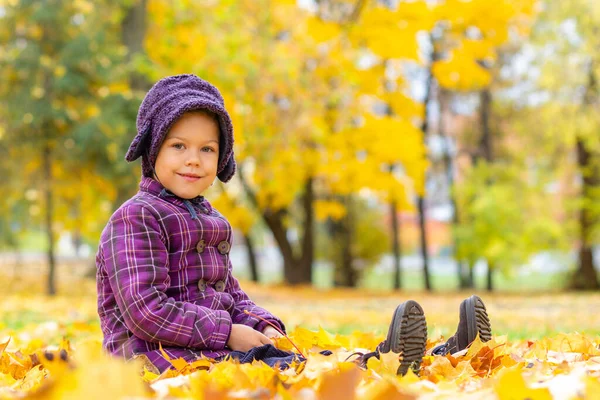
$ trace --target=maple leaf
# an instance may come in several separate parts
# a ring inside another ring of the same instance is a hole
[[[396,381],[389,379],[385,379],[373,382],[367,385],[359,391],[361,399],[370,400],[412,400],[417,399],[418,395],[400,387]]]
[[[429,367],[422,369],[424,370],[423,375],[426,375],[428,379],[434,382],[438,382],[441,380],[455,380],[459,383],[476,375],[476,372],[469,361],[466,360],[458,362],[450,355],[435,357],[433,361]],[[454,365],[453,361],[456,362]]]
[[[2,354],[10,342],[11,341],[11,337],[9,337],[5,343],[0,343],[0,355],[2,355]]]
[[[33,363],[30,357],[26,355],[24,355],[19,351],[14,352],[4,352],[0,354],[0,372],[11,375],[15,379],[22,379],[31,368]]]
[[[588,376],[584,378],[585,388],[585,393],[584,397],[587,398],[592,398],[600,393],[600,381],[597,376],[596,378],[589,376]]]
[[[319,331],[316,335],[316,346],[325,349],[332,349],[341,347],[340,343],[336,340],[334,335],[330,334],[321,327],[319,327]]]
[[[358,384],[361,373],[355,363],[340,363],[338,369],[326,372],[321,376],[321,381],[317,392],[319,399],[327,400],[336,398],[352,400],[356,395],[355,391]]]
[[[182,373],[190,369],[187,361],[186,360],[182,358],[172,359],[170,357],[164,350],[161,343],[159,341],[159,349],[163,357],[180,373]]]
[[[42,384],[46,376],[46,373],[41,365],[31,368],[25,375],[22,380],[14,385],[13,384],[13,388],[26,392],[35,392]]]
[[[367,369],[375,371],[383,375],[389,375],[396,376],[398,370],[400,366],[400,354],[391,352],[386,353],[380,353],[378,360],[376,357],[371,357],[367,362]]]
[[[515,368],[505,370],[501,373],[495,386],[495,390],[499,400],[521,400],[526,399],[547,400],[551,400],[552,396],[547,388],[539,388],[533,389],[528,387],[522,375],[522,370]]]

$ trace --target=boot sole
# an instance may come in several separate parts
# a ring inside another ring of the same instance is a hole
[[[402,354],[400,365],[397,371],[398,375],[405,375],[410,367],[416,373],[418,373],[426,347],[427,335],[427,327],[424,313],[422,307],[416,302],[412,300],[408,300],[397,307],[394,313],[385,344],[381,350],[382,353],[394,352]]]
[[[478,332],[481,341],[486,342],[491,340],[491,324],[484,304],[481,298],[475,295],[473,295],[465,300],[468,334],[468,340],[469,344],[473,342],[477,336]]]

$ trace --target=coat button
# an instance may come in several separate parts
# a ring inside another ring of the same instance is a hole
[[[200,279],[198,283],[198,287],[201,292],[204,292],[206,290],[207,286],[206,281],[204,279]]]
[[[205,240],[201,239],[197,244],[196,249],[198,253],[202,253],[204,250],[206,246],[206,244]]]
[[[227,254],[229,252],[230,248],[230,244],[226,241],[220,241],[217,247],[220,254],[221,253],[223,255]]]
[[[220,280],[215,283],[215,290],[218,292],[223,292],[225,288],[225,282],[221,280]]]

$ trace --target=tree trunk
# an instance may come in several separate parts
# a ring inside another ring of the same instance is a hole
[[[259,282],[259,277],[256,256],[253,241],[249,233],[243,235],[247,251],[248,260],[249,268],[250,266],[251,280],[254,282]]]
[[[302,203],[304,211],[304,235],[302,239],[302,252],[299,265],[299,278],[302,283],[311,283],[313,276],[312,266],[314,258],[314,195],[313,180],[310,176],[305,183],[305,191],[302,199]]]
[[[127,53],[125,57],[125,61],[128,65],[129,71],[128,79],[130,88],[140,96],[150,88],[151,84],[145,76],[134,70],[131,61],[135,55],[144,54],[144,43],[147,26],[147,6],[148,0],[135,0],[125,11],[125,15],[121,23],[121,42],[127,49]],[[115,183],[116,195],[113,205],[113,209],[117,208],[134,195],[137,189],[134,183],[137,182],[138,177],[134,177],[127,171],[120,176],[116,177],[113,181]]]
[[[356,287],[358,279],[358,275],[354,265],[354,256],[352,252],[353,234],[354,228],[352,199],[351,194],[345,197],[347,213],[340,221],[332,222],[332,235],[338,242],[338,246],[335,246],[337,252],[335,260],[334,286],[339,287]]]
[[[392,244],[394,263],[394,289],[398,290],[402,287],[401,270],[401,252],[400,229],[400,223],[398,219],[397,210],[397,204],[395,200],[390,201],[390,217],[392,221]]]
[[[493,156],[491,136],[490,128],[489,124],[492,98],[490,88],[485,88],[480,93],[480,121],[482,130],[482,134],[480,142],[480,148],[484,159],[490,164],[493,160]]]
[[[281,210],[273,211],[268,209],[260,210],[256,195],[245,179],[242,167],[238,165],[238,175],[245,191],[256,210],[261,214],[266,225],[270,229],[277,244],[283,259],[283,264],[284,278],[287,283],[292,285],[308,283],[311,283],[310,275],[306,276],[298,267],[302,261],[294,256],[293,248],[287,236],[287,230],[284,225],[283,218],[286,214],[285,210]],[[313,240],[312,234],[308,238],[304,234],[305,240]],[[313,249],[313,244],[306,244],[306,248]],[[312,182],[311,185],[311,193],[310,195],[312,199]]]
[[[470,288],[474,288],[475,284],[474,283],[474,264],[468,263],[464,265],[467,269],[467,287]]]
[[[424,204],[425,202],[425,195],[423,195],[418,197],[417,204],[418,202],[419,223],[420,231],[421,253],[423,261],[423,274],[425,287],[427,291],[431,291],[432,289],[430,282],[429,265],[428,250],[426,230],[426,220]],[[425,141],[427,137],[429,126],[429,112],[428,107],[431,97],[433,81],[433,75],[432,70],[434,62],[437,60],[437,55],[435,51],[435,42],[431,33],[429,36],[432,44],[432,51],[430,57],[430,61],[427,69],[427,73],[424,103],[424,114],[421,129]]]
[[[358,280],[358,272],[355,267],[354,260],[354,254],[352,250],[354,241],[354,233],[355,229],[354,218],[354,208],[352,195],[348,195],[346,205],[348,211],[345,218],[346,225],[344,239],[345,242],[343,256],[343,261],[347,272],[348,282],[348,287],[356,287]]]
[[[358,19],[360,15],[363,10],[366,3],[366,0],[356,0],[352,12],[349,17],[348,20],[349,23],[355,23]],[[317,0],[318,3],[319,0]]]
[[[573,278],[572,285],[575,290],[595,290],[600,288],[594,265],[591,236],[593,230],[598,221],[598,217],[594,216],[589,204],[595,204],[596,192],[600,191],[600,155],[592,152],[586,145],[584,138],[578,136],[576,145],[578,166],[582,179],[581,196],[583,200],[579,216],[579,247],[578,252],[579,258],[578,267]],[[594,112],[591,108],[597,106],[598,100],[598,84],[595,73],[595,65],[592,61],[589,66],[588,79],[584,100],[584,109],[590,112]]]
[[[488,292],[492,292],[494,290],[493,279],[494,267],[488,260],[487,280],[486,288]]]
[[[480,91],[480,121],[482,130],[482,134],[480,144],[480,148],[483,156],[487,163],[491,164],[493,160],[492,141],[489,123],[492,98],[490,88],[488,87]],[[493,288],[492,270],[493,266],[492,264],[488,259],[487,268],[487,290],[492,292]],[[488,185],[492,182],[488,181]]]
[[[129,63],[135,55],[140,54],[144,52],[144,40],[146,31],[147,9],[147,0],[137,0],[128,10],[121,24],[121,33],[122,43],[127,47],[128,51],[125,60]],[[135,71],[131,71],[129,82],[133,90],[145,91],[151,86],[145,77]]]
[[[423,270],[424,284],[427,291],[431,291],[432,289],[430,281],[429,265],[428,256],[428,250],[426,232],[426,222],[424,206],[424,198],[419,196],[418,201],[419,222],[420,230],[421,252],[423,262]]]
[[[50,144],[47,139],[44,145],[42,157],[43,159],[45,187],[45,196],[46,204],[45,215],[46,233],[48,244],[47,253],[48,269],[47,292],[48,295],[53,296],[56,294],[56,285],[55,280],[56,264],[54,248],[53,215],[54,211],[52,191],[52,181],[53,177],[52,170],[52,157]],[[48,126],[43,126],[42,129],[47,130]],[[47,131],[43,134],[47,137]]]
[[[594,192],[600,190],[600,167],[597,160],[593,160],[593,155],[586,147],[585,143],[580,136],[577,141],[577,156],[578,164],[582,177],[582,193],[581,195],[584,200],[579,213],[579,233],[578,266],[573,279],[572,285],[574,289],[581,290],[596,290],[600,288],[596,271],[594,267],[593,252],[591,238],[595,223],[593,213],[589,206],[588,202],[593,204]]]
[[[444,165],[446,172],[446,176],[449,193],[449,199],[453,212],[453,216],[452,223],[455,228],[460,224],[459,210],[454,191],[454,168],[448,136],[446,134],[444,119],[448,99],[447,97],[448,93],[438,84],[438,101],[440,109],[438,123],[438,130],[439,134],[443,140],[445,147],[443,158]],[[465,267],[465,263],[459,259],[458,250],[460,244],[456,234],[452,234],[452,239],[453,257],[456,263],[458,281],[460,289],[472,288],[469,284],[468,270]]]
[[[274,213],[269,210],[265,210],[262,214],[264,221],[271,231],[283,258],[284,266],[284,278],[287,283],[293,285],[302,283],[296,267],[298,263],[294,256],[293,250],[292,246],[287,237],[287,231],[283,223],[283,218],[284,212],[280,210]]]

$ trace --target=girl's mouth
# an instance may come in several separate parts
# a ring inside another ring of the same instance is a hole
[[[200,179],[201,177],[197,175],[185,174],[177,174],[187,181],[192,182],[194,182]]]

